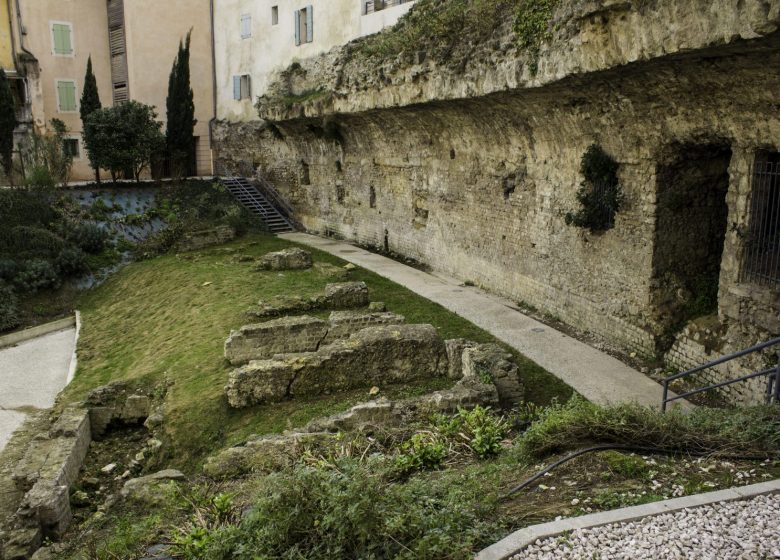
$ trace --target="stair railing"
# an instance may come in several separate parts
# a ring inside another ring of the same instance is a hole
[[[297,229],[302,229],[300,224],[295,218],[294,211],[292,207],[270,182],[261,176],[257,176],[257,180],[258,190],[275,206],[280,209],[289,222]]]
[[[780,344],[780,337],[725,356],[697,367],[666,377],[663,381],[663,396],[661,408],[665,413],[668,403],[694,395],[758,377],[767,376],[767,383],[765,396],[767,403],[780,403],[780,348],[778,348],[777,358],[777,364],[755,372],[733,379],[699,388],[675,396],[669,397],[669,387],[672,382],[678,380],[707,369],[736,359],[747,355],[755,353]]]

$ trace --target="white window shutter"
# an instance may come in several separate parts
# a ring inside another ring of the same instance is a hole
[[[233,92],[234,100],[241,100],[241,76],[233,76]]]
[[[295,28],[295,42],[296,46],[301,45],[301,38],[300,15],[300,10],[296,10],[294,18]]]
[[[252,36],[251,23],[251,16],[247,14],[241,15],[241,38],[248,38]]]
[[[306,42],[312,42],[313,38],[313,6],[309,5],[306,9],[306,13],[307,21],[306,25],[307,33]]]

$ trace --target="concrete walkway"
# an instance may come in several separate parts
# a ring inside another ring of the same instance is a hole
[[[23,423],[28,413],[37,409],[44,409],[52,407],[56,396],[66,385],[70,366],[76,343],[76,328],[68,328],[36,338],[22,342],[16,346],[0,349],[0,452],[5,447],[14,431]]]
[[[476,288],[462,286],[460,281],[443,276],[426,273],[385,257],[346,243],[302,233],[292,233],[278,236],[325,251],[385,277],[442,306],[489,332],[565,382],[590,401],[599,404],[611,404],[635,402],[646,406],[659,407],[662,396],[661,386],[643,374],[612,357],[529,317],[519,312],[513,302],[484,292]]]

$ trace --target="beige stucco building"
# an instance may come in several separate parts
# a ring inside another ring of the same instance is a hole
[[[214,27],[216,80],[218,93],[217,118],[233,122],[258,120],[253,104],[256,97],[264,94],[275,73],[285,68],[295,61],[319,55],[357,38],[377,32],[393,24],[412,7],[414,1],[384,0],[304,0],[298,2],[287,0],[217,0],[215,4]]]
[[[13,44],[26,84],[25,103],[31,115],[31,123],[41,129],[49,126],[53,117],[62,120],[68,128],[74,159],[71,180],[89,180],[94,177],[82,140],[82,126],[79,109],[87,60],[91,56],[101,101],[104,107],[129,99],[155,106],[164,131],[168,77],[180,42],[192,29],[191,70],[196,110],[197,174],[208,175],[212,173],[209,126],[214,110],[210,0],[168,0],[164,2],[148,0],[20,0],[11,6],[11,28],[17,30]]]

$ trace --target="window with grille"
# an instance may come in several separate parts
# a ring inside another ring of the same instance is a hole
[[[62,22],[53,22],[51,26],[53,47],[52,48],[53,54],[60,56],[71,56],[74,54],[72,38],[72,26],[70,23]]]
[[[766,286],[776,289],[780,288],[780,152],[763,152],[756,157],[752,181],[751,201],[748,233],[745,242],[745,249],[743,261],[743,281]]]
[[[57,80],[56,85],[57,90],[58,110],[60,112],[73,112],[77,111],[76,90],[76,86],[75,81],[69,80]]]
[[[241,15],[241,21],[240,25],[241,31],[241,38],[244,39],[252,37],[252,20],[251,15],[247,14]]]

